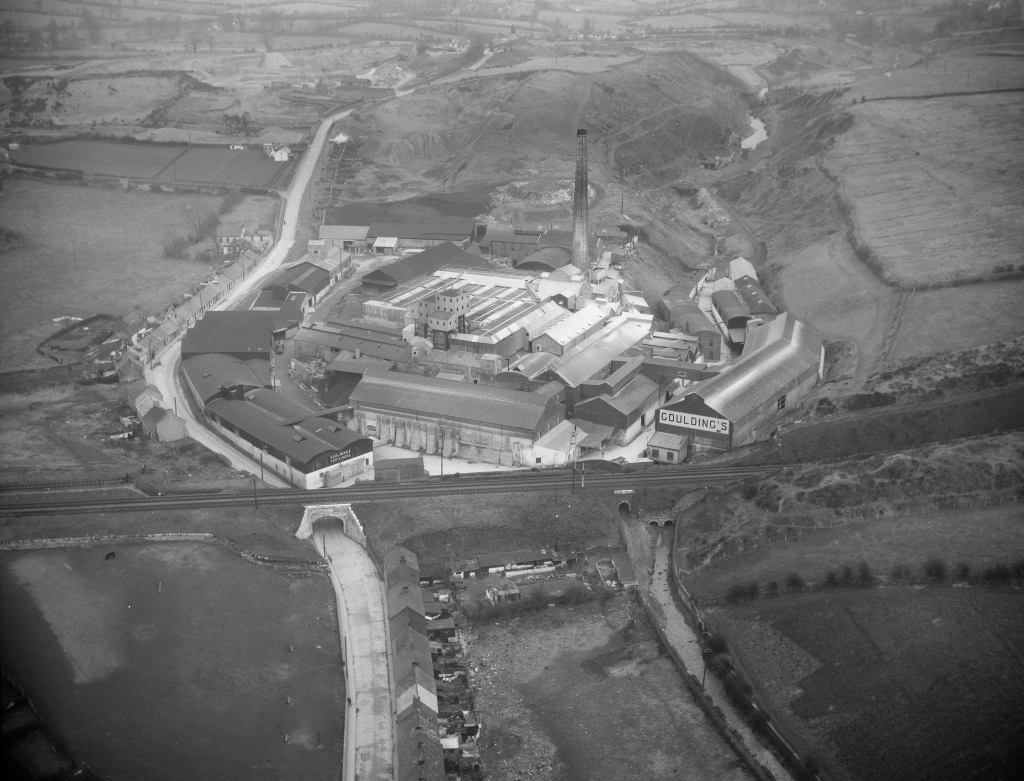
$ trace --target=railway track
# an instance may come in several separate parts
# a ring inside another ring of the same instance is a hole
[[[570,490],[585,491],[627,489],[679,485],[706,486],[731,482],[772,471],[775,467],[752,467],[700,468],[662,468],[633,473],[581,472],[504,473],[499,475],[463,475],[435,478],[399,484],[357,486],[346,488],[308,490],[292,489],[276,489],[248,492],[88,499],[20,502],[0,500],[0,517],[102,512],[137,512],[205,508],[250,504],[254,507],[277,505],[314,505],[389,501],[409,498],[545,490]]]

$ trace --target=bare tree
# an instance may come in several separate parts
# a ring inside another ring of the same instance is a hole
[[[197,54],[199,45],[203,41],[204,35],[202,27],[202,22],[196,21],[189,25],[187,29],[185,38],[186,42],[186,51],[190,50]]]
[[[264,46],[267,52],[271,51],[276,38],[275,34],[271,30],[267,29],[260,32],[260,39]]]

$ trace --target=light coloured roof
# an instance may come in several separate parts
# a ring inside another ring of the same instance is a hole
[[[617,393],[613,395],[604,394],[578,403],[577,408],[578,414],[582,414],[583,410],[589,405],[602,402],[607,404],[623,415],[628,415],[644,405],[658,390],[658,384],[644,375],[640,374],[633,378]]]
[[[510,366],[510,370],[520,373],[530,379],[534,379],[543,373],[554,363],[560,359],[552,353],[542,352],[535,352],[524,356],[521,360]]]
[[[775,320],[753,330],[750,339],[752,349],[717,375],[694,386],[686,396],[697,395],[709,407],[733,421],[738,420],[809,370],[819,368],[823,341],[816,330],[785,312]]]
[[[729,277],[735,281],[745,276],[750,277],[757,281],[758,277],[753,265],[746,258],[738,257],[729,262]]]
[[[367,238],[368,226],[325,225],[321,225],[318,234],[320,239],[346,240],[353,241],[363,241]]]
[[[546,335],[556,343],[563,346],[576,339],[606,319],[608,315],[606,311],[594,304],[589,304],[582,309],[561,320],[547,330]]]
[[[667,432],[656,432],[650,439],[648,443],[648,447],[654,447],[675,450],[681,450],[686,444],[686,439],[684,436]]]
[[[376,248],[392,248],[397,247],[398,237],[386,236],[378,236],[372,245]]]
[[[552,303],[548,303],[538,311],[537,316],[530,322],[525,327],[527,337],[530,341],[534,339],[556,324],[570,317],[571,313],[567,310]]]
[[[387,409],[522,430],[535,431],[544,421],[564,414],[564,407],[552,399],[525,392],[490,386],[485,386],[371,369],[364,374],[362,380],[349,397],[354,406]]]
[[[586,437],[586,433],[569,421],[564,420],[540,438],[534,444],[534,448],[543,448],[567,453],[573,444],[578,444]]]
[[[550,369],[569,387],[577,387],[605,368],[613,360],[641,341],[649,334],[651,325],[649,321],[633,319],[625,315],[621,315],[606,323],[599,333],[593,334],[553,363]]]

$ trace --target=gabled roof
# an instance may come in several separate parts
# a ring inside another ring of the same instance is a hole
[[[739,360],[729,365],[719,374],[693,387],[685,396],[696,395],[709,407],[733,421],[738,420],[755,408],[773,397],[778,391],[809,371],[819,369],[823,339],[817,331],[786,313],[772,321],[751,331],[750,345]]]
[[[286,329],[290,322],[278,312],[246,311],[209,311],[183,336],[181,352],[183,358],[202,353],[235,353],[270,354],[273,332]]]
[[[641,408],[657,393],[659,388],[658,384],[644,375],[640,374],[631,380],[617,393],[613,395],[603,394],[577,403],[575,413],[579,416],[583,415],[588,407],[606,404],[623,415],[628,415]]]
[[[602,330],[592,335],[551,364],[550,370],[568,387],[577,387],[610,364],[612,360],[640,342],[649,334],[651,327],[650,321],[635,319],[622,315],[608,322]]]
[[[546,330],[546,335],[557,344],[564,346],[596,326],[608,317],[608,312],[593,303],[588,305],[551,326]]]
[[[266,368],[258,376],[255,365],[260,359],[241,360],[218,352],[191,356],[182,360],[182,370],[200,397],[200,401],[204,404],[224,390],[239,387],[247,390],[269,386],[269,361],[264,361]]]
[[[445,266],[456,266],[476,268],[494,268],[477,255],[466,252],[450,242],[444,242],[420,252],[372,271],[362,277],[362,282],[371,284],[396,286],[422,275],[431,274]]]
[[[349,397],[353,405],[383,408],[509,428],[534,432],[544,420],[563,414],[564,407],[552,399],[525,392],[419,376],[374,370],[365,372],[363,379]]]
[[[329,271],[319,266],[308,262],[301,262],[281,270],[262,286],[263,290],[275,287],[292,288],[312,294],[318,292],[326,285],[330,277]]]
[[[586,436],[586,432],[582,431],[570,421],[565,420],[535,442],[533,448],[543,448],[568,453],[574,442],[577,447]]]
[[[364,241],[367,237],[368,226],[327,225],[325,224],[320,226],[318,237],[322,240],[327,239],[349,241]]]

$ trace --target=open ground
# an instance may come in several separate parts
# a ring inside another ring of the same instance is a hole
[[[222,199],[216,196],[164,194],[40,182],[26,179],[6,178],[0,202],[3,226],[16,226],[25,243],[0,255],[6,281],[0,288],[0,307],[3,313],[0,364],[4,371],[52,364],[34,351],[36,346],[59,327],[51,321],[62,316],[86,317],[101,311],[118,317],[137,307],[145,314],[156,314],[212,273],[209,263],[163,258],[163,244],[193,231],[193,220],[217,213]],[[272,217],[275,204],[265,200],[241,208],[237,214]]]
[[[486,724],[481,753],[491,779],[503,781],[533,776],[554,781],[617,781],[624,778],[746,779],[747,774],[708,723],[686,690],[671,659],[661,651],[656,635],[638,604],[626,596],[606,601],[550,608],[515,618],[473,622],[464,632],[469,650],[469,662],[478,670],[473,676],[478,708]]]
[[[3,668],[30,691],[37,709],[77,758],[107,776],[153,778],[279,778],[284,771],[308,778],[335,775],[341,756],[341,719],[344,697],[333,592],[322,575],[286,575],[246,561],[217,544],[163,543],[2,553]]]

